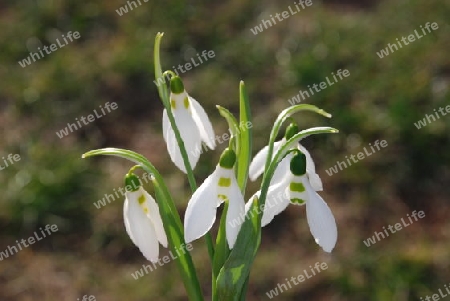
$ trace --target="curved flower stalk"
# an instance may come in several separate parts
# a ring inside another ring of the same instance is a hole
[[[284,211],[289,204],[302,205],[306,205],[307,219],[311,233],[315,239],[316,243],[320,245],[325,252],[331,252],[337,241],[337,226],[333,215],[329,207],[312,186],[307,176],[307,157],[298,150],[293,150],[292,156],[289,162],[288,172],[285,174],[280,182],[270,187],[268,191],[265,205],[261,222],[261,226],[264,227],[272,221],[274,217]],[[249,209],[251,202],[249,201],[246,206]],[[260,192],[257,192],[258,197]],[[249,199],[252,200],[254,196]]]
[[[202,150],[202,141],[211,149],[215,149],[215,134],[211,123],[203,107],[193,98],[189,96],[185,89],[181,77],[175,76],[171,78],[170,85],[171,92],[170,95],[170,106],[176,125],[180,132],[181,137],[184,143],[190,164],[194,169],[198,161]],[[185,173],[187,173],[186,169],[175,134],[169,119],[168,114],[166,109],[164,109],[162,122],[163,124],[163,136],[167,145],[167,149],[171,159],[178,168]]]
[[[306,173],[313,188],[317,191],[322,191],[323,187],[321,179],[315,170],[315,165],[310,154],[299,142],[301,139],[296,140],[297,147],[306,157]],[[268,154],[269,146],[266,146],[256,154],[250,165],[249,178],[254,181],[264,172],[265,164]],[[271,180],[270,185],[274,185],[280,182],[289,169],[289,163],[293,155],[288,153],[278,165]],[[285,135],[281,140],[274,143],[274,154],[292,137],[300,131],[296,123],[292,123],[286,128]]]
[[[228,202],[228,209],[226,215],[226,236],[229,248],[232,249],[236,241],[237,236],[241,227],[241,218],[245,212],[245,202],[234,173],[233,167],[236,161],[236,156],[233,150],[227,148],[221,156],[220,161],[215,170],[203,183],[195,192],[191,198],[186,209],[184,225],[185,229],[185,240],[188,243],[203,236],[210,230],[216,219],[217,207],[224,202]]]
[[[130,173],[125,176],[126,188],[126,198],[124,204],[124,221],[126,230],[132,241],[139,249],[146,259],[153,262],[157,262],[159,257],[159,243],[167,249],[168,243],[167,238],[157,203],[153,197],[144,190],[135,174]]]

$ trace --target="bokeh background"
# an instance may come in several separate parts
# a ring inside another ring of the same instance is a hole
[[[304,208],[292,206],[264,229],[261,247],[252,271],[247,300],[268,300],[266,292],[317,262],[328,262],[327,270],[278,296],[277,300],[415,300],[436,292],[450,282],[449,264],[450,254],[449,192],[450,168],[450,117],[443,117],[419,130],[413,124],[435,109],[450,104],[450,0],[314,1],[312,6],[257,35],[249,30],[272,14],[286,10],[293,1],[149,1],[120,17],[116,12],[126,1],[18,1],[0,2],[0,93],[1,157],[18,153],[22,160],[0,172],[0,252],[47,224],[58,224],[59,232],[0,262],[0,301],[42,300],[80,300],[85,295],[93,295],[98,300],[186,300],[183,286],[173,262],[137,280],[130,275],[147,263],[125,233],[122,214],[123,199],[98,209],[92,204],[123,185],[123,176],[130,166],[127,162],[112,158],[81,160],[81,154],[89,149],[111,146],[133,149],[147,156],[166,178],[182,215],[190,195],[187,181],[170,161],[161,133],[162,107],[155,88],[152,59],[155,33],[166,32],[161,46],[164,69],[187,62],[199,51],[214,50],[216,57],[182,75],[189,93],[202,103],[212,119],[217,135],[227,131],[227,126],[214,107],[217,103],[237,113],[239,80],[246,81],[251,99],[254,129],[254,154],[267,143],[271,124],[278,113],[289,105],[288,100],[309,85],[320,82],[339,68],[349,69],[351,76],[305,100],[334,114],[330,120],[306,112],[295,117],[301,127],[332,126],[340,129],[340,134],[309,137],[304,143],[311,153],[324,183],[322,195],[334,212],[339,228],[338,244],[331,255],[324,253],[314,242],[307,225]],[[67,31],[80,31],[81,38],[23,69],[18,63],[38,47],[50,44]],[[117,110],[60,140],[55,133],[77,118],[87,115],[107,101],[118,103]],[[362,242],[384,227],[398,222],[414,210],[424,210],[426,217],[370,247]],[[439,29],[381,59],[375,54],[388,44],[411,33],[427,22],[438,22]],[[388,147],[330,177],[325,171],[351,154],[356,154],[377,139],[387,140]],[[198,240],[192,252],[205,293],[210,294],[210,265],[203,240]],[[199,184],[212,171],[225,144],[202,155],[195,173]],[[249,186],[247,197],[258,189],[258,182]]]

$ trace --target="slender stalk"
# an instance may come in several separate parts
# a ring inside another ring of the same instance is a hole
[[[189,184],[193,194],[197,188],[197,186],[191,165],[190,164],[187,152],[179,130],[175,121],[171,108],[169,100],[168,90],[165,84],[158,86],[159,95],[166,110],[171,125],[175,135],[175,137],[180,148],[180,152],[183,159],[186,170]],[[167,73],[171,74],[169,70],[163,73],[161,72],[160,55],[160,42],[163,35],[162,34],[158,34],[155,40],[155,47],[154,51],[155,61],[155,75],[157,79],[159,76],[163,76]],[[214,252],[214,246],[212,240],[211,234],[208,232],[205,236],[208,252],[211,262],[213,262]]]

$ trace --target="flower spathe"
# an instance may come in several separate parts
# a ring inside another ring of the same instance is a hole
[[[241,218],[245,213],[245,202],[243,196],[236,179],[233,168],[236,156],[232,150],[226,149],[222,155],[219,163],[214,171],[193,194],[189,202],[186,210],[184,223],[185,233],[185,239],[187,243],[199,238],[206,234],[211,228],[215,222],[217,209],[224,201],[228,202],[228,209],[226,219],[226,237],[229,248],[232,249],[236,241],[241,225]]]
[[[306,205],[306,212],[308,224],[312,235],[317,243],[327,252],[331,252],[337,241],[337,228],[335,219],[330,209],[323,199],[312,186],[309,179],[306,174],[307,158],[305,155],[299,152],[298,154],[292,156],[289,163],[288,170],[281,181],[274,185],[270,186],[268,192],[261,222],[261,226],[263,227],[270,223],[275,217],[286,209],[289,204],[302,205]],[[246,205],[247,211],[250,206],[250,201]],[[261,194],[258,191],[256,195]]]
[[[139,249],[146,259],[152,262],[157,262],[159,258],[159,243],[165,247],[168,245],[167,238],[163,225],[158,205],[152,196],[145,191],[141,185],[134,185],[131,187],[139,187],[132,191],[125,191],[126,198],[124,204],[124,222],[126,230],[132,241]],[[128,181],[140,181],[133,175],[127,175]]]
[[[171,79],[170,107],[186,149],[191,168],[195,168],[196,165],[202,152],[202,147],[201,143],[203,142],[211,149],[215,149],[215,134],[211,123],[203,107],[193,98],[188,95],[180,78],[176,76]],[[171,159],[180,170],[186,173],[186,168],[171,124],[168,115],[166,108],[163,112],[163,136],[166,143],[168,152]]]
[[[299,140],[294,142],[297,143],[297,147],[301,152],[305,154],[307,163],[306,168],[306,172],[312,186],[317,191],[322,191],[323,187],[321,179],[315,170],[315,165],[309,152],[300,144]],[[258,152],[253,159],[250,165],[249,174],[249,178],[254,181],[264,172],[265,164],[267,158],[269,146],[266,146]],[[293,155],[289,153],[278,165],[271,180],[271,185],[274,185],[280,182],[289,169],[289,163]],[[286,130],[286,134],[281,140],[274,143],[273,156],[292,136],[298,132],[298,128],[296,124],[292,123]]]

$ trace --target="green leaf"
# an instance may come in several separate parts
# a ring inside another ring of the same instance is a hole
[[[261,238],[261,222],[258,217],[259,207],[259,202],[257,197],[255,197],[242,225],[241,229],[238,235],[235,245],[223,267],[220,271],[217,281],[217,291],[218,301],[241,301],[241,294],[245,294],[244,290],[256,252],[260,244]]]
[[[221,217],[220,225],[216,241],[216,246],[214,254],[213,267],[213,279],[212,277],[213,285],[213,301],[217,300],[216,281],[220,271],[228,257],[230,253],[230,249],[229,249],[226,237],[226,217],[228,210],[228,201],[226,201],[224,207]]]
[[[240,138],[240,152],[238,157],[237,174],[237,180],[240,187],[244,193],[245,189],[248,177],[250,161],[251,161],[252,145],[252,129],[250,105],[247,91],[245,85],[242,80],[240,83],[240,122],[239,126]]]
[[[86,153],[81,157],[85,158],[98,155],[111,155],[127,159],[142,167],[146,171],[152,175],[161,216],[169,244],[169,247],[173,254],[179,254],[179,257],[175,261],[182,277],[184,284],[190,300],[203,300],[202,293],[193,262],[189,252],[176,252],[184,250],[186,245],[184,239],[183,225],[169,191],[161,175],[156,169],[144,156],[129,150],[113,148],[104,148],[106,149],[93,150]]]

